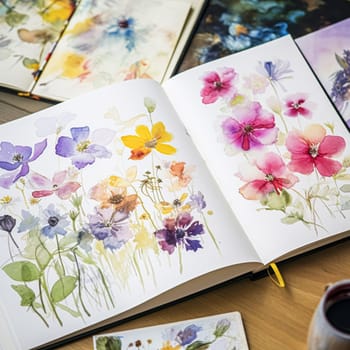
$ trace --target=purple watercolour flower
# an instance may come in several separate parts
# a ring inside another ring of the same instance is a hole
[[[195,251],[202,247],[199,240],[193,238],[193,237],[204,233],[203,225],[197,221],[193,221],[193,218],[190,213],[186,212],[182,212],[175,218],[169,218],[165,219],[164,224],[164,228],[160,229],[155,232],[155,235],[161,248],[166,251],[170,254],[172,254],[177,246],[183,245],[185,247],[186,251],[190,250]]]
[[[47,146],[47,141],[46,139],[34,145],[34,149],[28,146],[14,145],[9,142],[0,142],[0,168],[8,171],[0,176],[0,186],[4,188],[8,188],[20,178],[26,176],[29,172],[29,163],[35,160],[43,153]]]
[[[177,335],[175,340],[182,346],[188,345],[189,344],[193,342],[197,337],[197,332],[201,331],[203,329],[202,328],[193,324],[184,328],[184,330],[179,331]]]
[[[12,230],[13,230],[16,224],[16,219],[9,215],[5,214],[5,215],[0,216],[0,230],[7,232],[10,238],[16,247],[19,249],[19,247],[14,238],[12,234]]]
[[[111,153],[102,145],[109,143],[114,135],[113,131],[106,129],[95,130],[90,137],[90,130],[88,126],[84,127],[75,127],[70,129],[72,137],[63,136],[59,137],[56,147],[56,154],[66,158],[71,158],[72,163],[77,169],[81,169],[95,162],[96,158],[111,158]],[[99,142],[100,144],[94,143]]]
[[[45,236],[49,238],[53,238],[57,235],[62,235],[64,236],[67,232],[65,228],[69,225],[70,222],[67,218],[67,214],[65,214],[61,215],[57,209],[55,209],[54,204],[51,203],[43,212],[44,216],[44,225],[46,225],[41,228],[41,233]]]
[[[264,147],[262,146],[273,144],[277,138],[278,130],[275,126],[275,122],[274,115],[262,109],[261,104],[257,102],[253,102],[249,105],[235,108],[233,116],[225,120],[222,124],[223,133],[228,143],[235,148],[239,150],[248,151],[255,148],[256,149]]]
[[[128,212],[116,211],[112,206],[107,208],[95,208],[95,214],[88,216],[89,220],[89,227],[94,237],[98,240],[102,240],[105,248],[108,248],[112,250],[118,249],[124,245],[133,235],[129,227],[128,219],[129,215]]]
[[[204,199],[204,195],[199,191],[195,194],[190,195],[190,201],[188,204],[193,208],[200,212],[206,207],[206,203]]]

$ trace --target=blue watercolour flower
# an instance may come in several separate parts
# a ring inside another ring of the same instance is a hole
[[[197,221],[193,221],[193,218],[191,214],[187,212],[182,212],[175,218],[169,218],[165,219],[164,224],[164,228],[160,229],[155,232],[155,235],[162,250],[166,251],[170,254],[172,254],[178,245],[185,247],[186,251],[190,250],[195,251],[202,247],[199,240],[193,238],[193,237],[204,233],[203,225]]]
[[[108,27],[107,29],[107,33],[110,37],[111,36],[125,40],[127,50],[130,52],[131,51],[135,48],[135,42],[136,38],[134,26],[135,20],[131,17],[121,16],[120,18],[116,19],[116,22]]]
[[[197,337],[197,333],[202,330],[202,327],[197,326],[193,324],[188,326],[183,330],[179,331],[177,335],[175,340],[182,346],[184,346],[192,343]]]
[[[67,218],[67,214],[61,215],[58,210],[55,209],[54,204],[51,203],[43,212],[44,217],[43,221],[45,226],[42,227],[41,232],[43,235],[49,238],[53,238],[57,235],[63,235],[63,236],[67,233],[66,228],[70,223],[68,219]]]
[[[25,210],[22,210],[21,213],[22,220],[18,228],[18,233],[19,233],[31,230],[32,229],[38,225],[40,220],[39,217],[34,216],[29,212]]]
[[[26,176],[29,172],[29,163],[35,160],[43,153],[47,146],[47,141],[46,139],[34,145],[34,149],[28,146],[14,145],[9,142],[4,142],[6,141],[0,143],[0,168],[8,171],[0,176],[0,186],[7,189],[20,178]]]
[[[109,130],[105,129],[96,130],[90,137],[90,130],[88,126],[84,127],[75,127],[70,129],[72,137],[62,136],[58,139],[56,146],[56,154],[63,157],[71,158],[72,163],[78,170],[94,163],[97,158],[110,158],[112,154],[103,145],[94,143],[98,138],[100,142],[105,144],[110,142],[112,138],[115,134]]]
[[[283,90],[285,90],[282,84],[281,85],[281,80],[287,79],[291,77],[290,75],[293,71],[290,66],[290,62],[278,59],[275,60],[277,61],[268,61],[260,62],[260,66],[257,68],[258,72],[264,76],[273,84],[277,83]]]
[[[129,227],[128,219],[129,215],[127,212],[117,211],[112,207],[106,208],[95,208],[95,215],[88,215],[89,221],[89,227],[94,237],[99,240],[103,240],[104,247],[113,250],[119,249],[121,247],[133,236],[131,231]]]

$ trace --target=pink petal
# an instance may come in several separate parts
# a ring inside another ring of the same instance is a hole
[[[341,168],[342,168],[342,164],[338,161],[329,158],[323,157],[318,157],[316,158],[315,159],[315,165],[319,173],[323,176],[330,177],[338,173]]]
[[[292,171],[294,171],[307,175],[312,173],[314,169],[314,165],[313,158],[310,156],[306,155],[302,155],[297,157],[292,158],[291,162],[288,164],[288,168]]]
[[[31,183],[38,187],[43,188],[51,188],[52,186],[52,182],[46,177],[37,173],[33,172],[32,174],[31,172],[29,179]]]
[[[67,171],[61,171],[56,173],[55,173],[53,177],[52,182],[55,185],[61,185],[65,180],[67,176]]]
[[[59,188],[56,192],[57,196],[62,199],[68,199],[71,195],[73,193],[78,190],[81,186],[79,183],[75,182],[67,182],[66,184]]]
[[[280,156],[272,152],[269,152],[265,154],[263,158],[259,159],[257,162],[257,166],[260,170],[266,174],[271,174],[277,177],[282,174],[284,173],[286,167],[284,162]]]
[[[297,131],[293,131],[288,134],[286,141],[286,146],[288,150],[292,153],[303,154],[308,154],[309,150],[309,145],[306,140],[304,140],[301,134]]]
[[[261,199],[264,195],[274,191],[274,188],[272,184],[264,180],[254,180],[244,185],[239,189],[239,193],[246,199],[251,200],[256,200]]]
[[[319,147],[318,151],[320,155],[330,155],[328,156],[334,155],[332,156],[337,155],[341,153],[345,148],[346,144],[344,139],[340,136],[335,136],[329,135],[331,136],[325,136]]]
[[[49,196],[53,194],[54,192],[51,190],[40,190],[36,191],[33,191],[32,193],[32,197],[35,198],[40,198]]]

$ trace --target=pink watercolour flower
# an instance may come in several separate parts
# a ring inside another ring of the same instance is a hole
[[[202,98],[202,103],[206,104],[210,104],[215,102],[221,97],[234,97],[236,90],[233,84],[234,79],[237,77],[237,73],[231,68],[227,68],[223,67],[216,71],[208,72],[202,79],[204,83],[204,86],[201,91],[200,94]]]
[[[248,182],[239,189],[240,194],[246,199],[251,200],[257,200],[272,192],[278,193],[279,195],[284,188],[291,188],[299,179],[289,171],[286,165],[280,156],[272,152],[268,152],[258,159],[253,163],[245,163],[245,165],[240,168],[240,171],[237,175],[242,181]]]
[[[301,93],[298,93],[287,96],[285,99],[285,103],[284,112],[287,116],[291,117],[295,117],[302,116],[309,119],[312,117],[312,113],[311,109],[315,106],[312,102],[308,100],[308,98],[307,94]]]
[[[291,161],[288,165],[289,169],[306,175],[311,174],[315,168],[316,168],[320,175],[330,177],[336,174],[342,168],[342,164],[338,161],[331,158],[338,155],[344,150],[346,144],[344,138],[340,136],[326,135],[326,129],[322,126],[318,124],[312,124],[305,129],[303,133],[299,131],[293,131],[288,134],[286,141],[286,146],[291,154]]]
[[[248,151],[254,148],[258,149],[266,145],[272,144],[277,140],[278,130],[275,125],[275,119],[273,114],[262,109],[261,104],[257,102],[253,102],[248,105],[236,107],[234,110],[234,116],[227,119],[222,123],[222,129],[227,142],[231,145],[240,150]]]
[[[37,189],[31,193],[34,198],[40,198],[49,196],[55,194],[61,199],[67,199],[82,186],[77,182],[69,180],[68,171],[60,171],[54,174],[52,180],[51,180],[44,176],[34,172],[30,174],[29,180],[32,186]]]

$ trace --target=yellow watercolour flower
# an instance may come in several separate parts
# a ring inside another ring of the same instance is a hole
[[[71,15],[74,8],[73,3],[72,1],[68,0],[54,0],[49,2],[48,3],[46,7],[46,8],[42,10],[41,15],[44,21],[45,21],[52,24],[63,21],[67,20]]]
[[[136,135],[130,135],[122,136],[121,139],[126,147],[131,148],[131,152],[130,159],[137,160],[141,160],[150,153],[154,149],[163,154],[170,155],[176,153],[176,148],[166,143],[171,141],[173,137],[170,133],[166,131],[164,124],[162,122],[158,122],[153,125],[151,130],[145,125],[140,125],[135,128]]]
[[[171,341],[166,341],[163,345],[160,350],[179,350],[181,349],[181,345],[177,344],[179,345],[172,346],[170,342]]]
[[[83,78],[90,73],[87,66],[87,61],[85,56],[74,53],[67,53],[62,59],[63,66],[62,77],[68,78],[70,79],[79,78]]]
[[[150,249],[155,251],[156,253],[158,250],[158,246],[156,241],[153,236],[149,234],[149,233],[144,225],[135,225],[134,229],[137,232],[134,238],[134,241],[136,245],[136,249]]]
[[[13,199],[12,198],[11,196],[7,195],[3,196],[5,197],[0,198],[0,204],[5,205],[7,205],[11,203]]]

